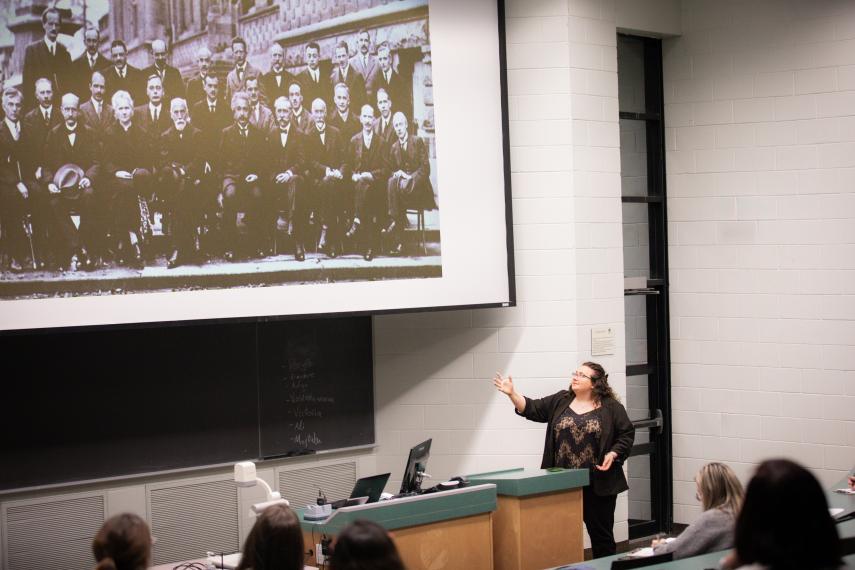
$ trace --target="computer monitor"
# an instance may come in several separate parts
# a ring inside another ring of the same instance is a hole
[[[432,439],[429,439],[415,446],[410,450],[401,485],[400,494],[415,493],[420,492],[421,488],[421,475],[426,471],[426,467],[429,456]]]
[[[384,488],[390,477],[391,473],[386,473],[358,479],[351,493],[350,498],[367,497],[367,502],[372,503],[378,501]]]

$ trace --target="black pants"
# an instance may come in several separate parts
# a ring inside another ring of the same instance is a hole
[[[614,517],[617,495],[597,496],[589,485],[583,488],[583,519],[591,541],[593,559],[616,554],[616,547],[613,530],[614,524]]]

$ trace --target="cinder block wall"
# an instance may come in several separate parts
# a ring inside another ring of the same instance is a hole
[[[671,296],[675,519],[689,523],[699,511],[692,477],[703,463],[714,460],[728,461],[746,479],[759,461],[770,456],[786,456],[804,463],[828,486],[855,465],[855,146],[855,3],[843,0],[769,2],[688,0],[682,1],[682,36],[664,43]]]
[[[592,325],[611,325],[617,329],[617,355],[601,359],[618,393],[625,394],[624,326],[615,6],[614,1],[510,0],[506,8],[516,279],[519,305],[515,308],[385,316],[375,318],[377,422],[379,437],[377,470],[389,470],[399,479],[408,448],[428,437],[434,438],[429,471],[437,479],[457,474],[522,466],[539,466],[545,427],[516,417],[507,398],[495,391],[489,380],[496,371],[512,374],[522,393],[539,397],[567,387],[571,370],[590,355],[590,330]],[[618,540],[627,539],[627,506],[625,493],[619,501],[616,530]]]

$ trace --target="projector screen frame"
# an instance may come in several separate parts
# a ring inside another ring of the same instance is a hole
[[[139,315],[136,319],[107,321],[80,319],[66,319],[60,322],[43,317],[33,322],[27,322],[18,317],[10,325],[4,315],[3,304],[26,302],[34,309],[41,303],[73,301],[77,299],[89,299],[93,297],[74,297],[70,299],[29,299],[25,301],[0,299],[0,336],[7,334],[79,330],[98,328],[152,327],[209,324],[233,322],[259,322],[283,320],[376,315],[516,306],[516,298],[512,203],[509,127],[509,114],[505,17],[505,2],[501,0],[478,0],[479,10],[489,5],[496,9],[494,25],[496,46],[498,88],[494,102],[500,108],[502,196],[504,200],[504,257],[506,273],[507,300],[454,303],[432,305],[428,304],[348,310],[315,311],[302,313],[250,313],[229,316],[215,310],[210,317],[187,316],[189,317],[142,319],[146,308],[132,309]],[[183,295],[184,291],[164,293],[139,293],[110,295],[127,303],[134,303],[135,299],[152,295]],[[259,288],[221,289],[215,291],[225,293],[241,290],[257,291],[267,289],[281,289],[287,296],[289,289],[305,285],[280,285]],[[452,49],[464,51],[473,38],[467,37]],[[445,194],[449,193],[449,184],[443,184],[443,165],[439,164],[439,183],[444,186]],[[418,279],[394,280],[405,287]],[[92,311],[81,310],[76,313],[91,316]],[[167,300],[163,303],[181,304],[177,297],[175,301]],[[445,0],[428,2],[429,8]],[[441,133],[438,137],[438,145],[443,146],[443,139]],[[352,283],[338,283],[322,285],[326,287]],[[443,243],[443,264],[445,261],[445,243]],[[469,212],[469,216],[476,217],[478,212]],[[431,24],[436,23],[431,12]],[[446,179],[450,178],[446,167]],[[438,192],[443,196],[443,188]],[[363,282],[367,285],[376,282]]]

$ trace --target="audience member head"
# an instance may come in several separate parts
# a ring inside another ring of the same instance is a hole
[[[727,465],[716,462],[706,464],[702,467],[695,478],[698,496],[704,511],[717,508],[736,516],[739,512],[744,495],[743,486],[732,469]]]
[[[287,505],[278,504],[267,507],[258,517],[243,546],[243,556],[236,570],[302,570],[304,558],[304,546],[302,532],[298,518]]]
[[[761,464],[748,484],[742,508],[736,522],[735,537],[735,555],[741,565],[758,564],[777,570],[813,568],[833,568],[840,564],[840,545],[835,524],[829,513],[825,495],[818,481],[800,465],[785,459],[766,460]]]
[[[96,570],[145,570],[150,564],[152,540],[148,524],[136,514],[124,513],[112,517],[105,522],[94,538],[92,547],[94,556],[97,563]]]
[[[345,527],[338,536],[334,544],[330,564],[330,570],[404,570],[405,567],[391,538],[383,527],[374,522],[365,520],[356,520]]]

